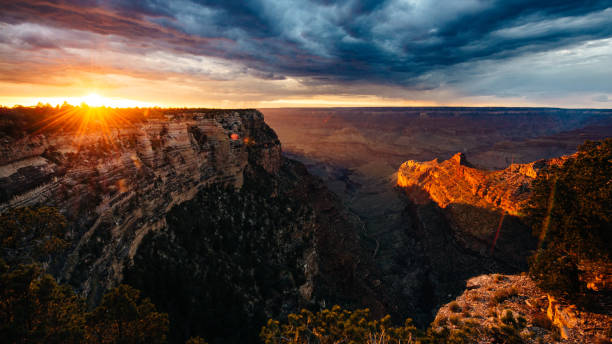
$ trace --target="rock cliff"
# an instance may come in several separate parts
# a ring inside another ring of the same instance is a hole
[[[465,287],[465,280],[477,275],[489,273],[516,273],[527,269],[527,258],[536,245],[530,229],[515,215],[529,196],[529,187],[538,170],[552,162],[542,161],[526,164],[514,164],[506,169],[498,171],[485,171],[473,167],[462,153],[458,153],[448,160],[441,162],[436,159],[428,162],[407,161],[401,165],[396,176],[397,187],[405,197],[406,210],[410,224],[405,233],[414,241],[413,245],[418,251],[417,257],[419,267],[408,268],[419,272],[424,283],[416,289],[429,289],[429,298],[432,309],[447,302]]]
[[[533,246],[533,238],[529,236],[530,230],[520,221],[520,211],[530,197],[530,187],[538,172],[548,166],[562,163],[566,158],[547,159],[525,164],[511,164],[507,169],[490,171],[477,169],[469,163],[463,153],[457,153],[452,158],[441,162],[436,159],[425,162],[408,161],[402,164],[397,173],[397,184],[406,194],[411,202],[417,207],[431,203],[435,205],[447,220],[453,237],[462,247],[483,255],[495,255],[506,263],[518,267],[524,264],[524,260]]]
[[[189,336],[200,335],[212,342],[250,342],[256,338],[260,327],[268,317],[278,317],[303,307],[324,306],[336,303],[366,305],[382,314],[390,303],[371,281],[376,276],[359,241],[361,224],[319,180],[309,175],[302,165],[282,157],[280,142],[257,110],[162,110],[160,115],[129,121],[110,121],[76,129],[62,128],[19,135],[5,135],[0,143],[0,211],[12,207],[43,204],[57,207],[68,218],[72,246],[66,255],[55,260],[49,268],[60,280],[69,283],[94,305],[106,290],[120,283],[128,283],[140,289],[171,316],[173,341],[182,342]]]
[[[397,177],[398,186],[405,188],[413,201],[419,204],[432,200],[443,209],[452,204],[465,204],[491,210],[500,210],[512,215],[518,215],[523,205],[529,198],[530,184],[537,175],[538,171],[548,165],[561,163],[565,158],[542,160],[525,164],[512,164],[504,170],[488,171],[474,168],[467,160],[463,153],[457,153],[448,160],[441,162],[436,159],[425,162],[407,161],[400,166]]]
[[[219,183],[239,188],[243,182],[243,171],[249,163],[257,164],[270,173],[277,173],[281,166],[280,144],[274,133],[264,124],[262,115],[256,111],[226,112],[182,114],[169,114],[165,117],[87,132],[62,131],[48,134],[28,135],[20,139],[3,138],[0,154],[0,185],[2,192],[0,209],[39,204],[56,205],[72,222],[72,236],[78,242],[61,270],[61,276],[75,285],[87,295],[95,295],[122,280],[124,261],[133,258],[143,237],[148,232],[166,226],[165,214],[174,206],[192,198],[203,186]],[[104,242],[99,250],[92,246],[94,242]],[[231,139],[234,133],[238,139]]]

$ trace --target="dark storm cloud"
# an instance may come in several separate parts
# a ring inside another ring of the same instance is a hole
[[[310,83],[338,83],[349,81],[392,84],[415,88],[434,88],[441,83],[456,82],[452,77],[431,79],[428,73],[441,68],[491,59],[502,60],[573,45],[612,36],[612,11],[610,1],[481,1],[477,0],[455,1],[340,1],[314,0],[284,1],[280,0],[172,1],[48,1],[26,0],[5,2],[0,13],[0,21],[11,24],[36,23],[54,27],[73,29],[131,39],[156,49],[225,58],[242,63],[255,76],[266,79],[282,79],[284,75],[308,78]],[[27,36],[28,44],[48,48],[54,43],[46,37]]]

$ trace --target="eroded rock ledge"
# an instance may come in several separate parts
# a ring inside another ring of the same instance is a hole
[[[518,215],[523,204],[529,199],[531,183],[541,169],[549,165],[562,163],[566,158],[541,160],[525,164],[511,164],[507,169],[492,171],[480,170],[471,165],[463,153],[457,153],[451,159],[441,162],[437,159],[425,162],[420,162],[409,160],[400,166],[397,177],[397,185],[406,189],[413,201],[419,204],[432,200],[442,208],[446,208],[449,204],[466,204],[482,208],[496,210],[502,210],[512,215]]]
[[[590,312],[581,310],[565,301],[550,296],[537,287],[532,279],[524,275],[507,275],[494,274],[475,277],[468,280],[466,290],[452,302],[440,308],[435,320],[432,325],[434,329],[439,331],[442,327],[447,326],[453,330],[468,326],[476,326],[481,335],[475,343],[492,343],[492,339],[486,334],[487,330],[500,325],[504,317],[511,313],[514,319],[524,319],[524,326],[520,331],[520,336],[525,343],[608,343],[610,339],[609,327],[612,317],[608,314]]]

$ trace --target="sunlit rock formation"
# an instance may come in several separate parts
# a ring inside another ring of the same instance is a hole
[[[425,162],[407,161],[400,166],[397,175],[397,184],[417,207],[430,203],[439,207],[447,220],[454,238],[461,246],[482,254],[493,254],[497,252],[500,259],[515,265],[521,262],[525,263],[525,258],[533,247],[533,240],[530,236],[530,230],[520,222],[520,212],[530,197],[531,184],[539,171],[548,166],[562,163],[566,158],[547,159],[525,164],[511,164],[507,169],[490,171],[474,168],[462,153],[457,153],[452,158],[441,162],[437,159]]]
[[[459,247],[481,257],[492,257],[496,262],[509,267],[514,267],[517,272],[526,267],[526,258],[534,247],[534,238],[530,236],[530,231],[516,216],[529,197],[530,185],[539,169],[550,163],[550,161],[540,161],[528,164],[513,164],[506,169],[498,171],[485,171],[473,167],[462,153],[457,153],[451,159],[441,162],[436,159],[425,162],[407,161],[400,166],[397,175],[397,185],[406,194],[409,201],[413,206],[417,215],[424,209],[432,207],[445,219],[446,232]],[[421,221],[426,228],[425,222],[432,222],[426,217],[422,217]]]
[[[397,177],[397,185],[404,188],[413,201],[420,204],[432,200],[443,208],[453,204],[466,204],[487,209],[504,211],[512,215],[518,215],[521,209],[529,198],[530,184],[536,178],[538,171],[548,165],[561,163],[564,158],[558,159],[542,160],[525,164],[511,164],[507,169],[492,171],[488,171],[475,168],[467,161],[464,153],[457,153],[448,160],[441,162],[437,159],[425,162],[407,161],[400,166]]]
[[[478,333],[473,343],[492,343],[491,330],[504,325],[514,327],[516,335],[521,336],[521,343],[551,343],[555,342],[572,343],[606,343],[610,341],[609,325],[612,317],[604,312],[592,312],[579,309],[574,305],[545,293],[526,275],[504,275],[494,274],[475,277],[468,280],[465,291],[453,301],[440,308],[432,325],[433,330],[440,331],[444,326],[453,331],[470,328]],[[509,312],[513,315],[514,323],[508,319]],[[504,338],[508,339],[509,335],[506,331]],[[522,325],[516,326],[522,321]]]

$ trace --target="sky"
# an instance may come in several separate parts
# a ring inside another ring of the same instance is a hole
[[[298,106],[531,106],[612,108],[612,1],[514,0],[393,0],[383,1],[279,0],[206,0],[78,1],[0,0],[0,105],[72,102],[92,100],[119,106],[287,107]]]

